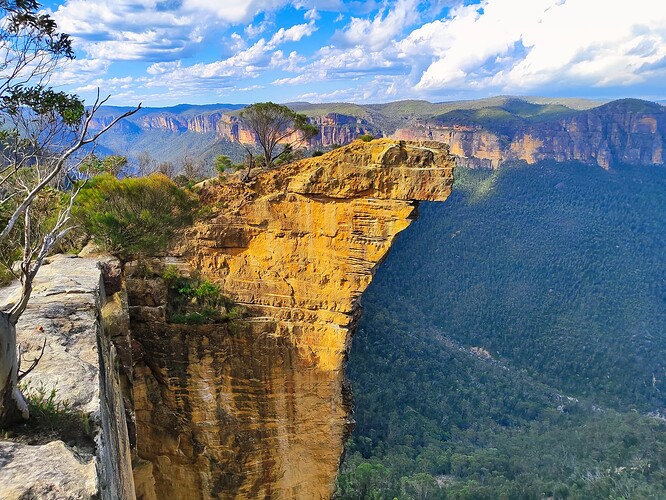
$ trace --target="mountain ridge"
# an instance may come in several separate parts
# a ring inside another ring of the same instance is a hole
[[[517,160],[532,163],[543,160],[569,161],[574,160],[609,168],[621,163],[648,165],[665,164],[664,143],[666,139],[666,108],[659,103],[631,98],[604,102],[570,98],[499,96],[477,100],[436,103],[414,100],[375,104],[332,103],[318,104],[300,102],[287,104],[295,111],[306,114],[312,123],[320,127],[320,134],[308,143],[308,150],[329,149],[349,143],[363,135],[409,140],[436,140],[450,144],[452,153],[465,159],[464,164],[497,168],[504,161]],[[256,137],[242,123],[238,112],[244,105],[222,104],[200,105],[179,104],[168,108],[144,108],[100,140],[103,149],[135,159],[144,151],[160,161],[176,161],[185,156],[198,158],[210,165],[215,156],[224,154],[239,162],[243,159],[243,144],[256,144]],[[100,128],[126,108],[103,106],[93,124],[93,128]]]

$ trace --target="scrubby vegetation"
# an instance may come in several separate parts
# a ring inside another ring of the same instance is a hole
[[[363,299],[364,313],[351,351],[348,370],[353,386],[357,423],[338,479],[338,498],[576,498],[666,498],[666,425],[662,417],[666,403],[666,353],[664,300],[666,228],[666,170],[624,167],[611,172],[579,164],[544,163],[533,166],[514,166],[496,172],[457,170],[456,190],[445,204],[423,204],[420,219],[401,236]]]
[[[244,309],[222,294],[221,288],[216,284],[206,279],[183,277],[175,266],[168,266],[165,270],[163,276],[168,289],[168,321],[173,323],[190,324],[198,324],[228,322],[232,321],[243,316]]]
[[[73,408],[67,400],[62,400],[58,393],[57,386],[47,387],[42,384],[33,385],[28,382],[20,384],[22,392],[25,396],[28,404],[31,418],[27,421],[16,424],[6,429],[2,437],[27,444],[36,445],[47,443],[59,438],[70,446],[76,447],[79,452],[93,453],[95,447],[94,438],[89,415]]]
[[[144,178],[127,178],[119,180],[107,173],[89,180],[77,198],[74,216],[85,231],[89,235],[102,247],[124,260],[144,255],[154,255],[164,250],[179,228],[191,222],[194,199],[167,177],[159,174],[154,174]]]

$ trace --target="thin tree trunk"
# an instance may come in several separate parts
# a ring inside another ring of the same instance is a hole
[[[22,418],[28,419],[28,409],[24,398],[17,386],[17,373],[18,367],[16,335],[16,331],[15,324],[11,321],[9,313],[0,312],[0,428],[4,428]]]

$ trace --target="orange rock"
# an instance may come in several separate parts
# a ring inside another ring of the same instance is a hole
[[[187,327],[176,325],[133,325],[133,335],[154,358],[153,366],[136,367],[135,394],[139,456],[152,462],[158,497],[187,497],[189,490],[198,492],[191,497],[278,498],[327,498],[331,495],[346,432],[349,432],[348,405],[343,394],[343,363],[360,309],[359,300],[395,238],[414,219],[417,200],[444,200],[450,193],[453,180],[453,160],[444,144],[409,142],[382,139],[367,143],[359,141],[317,158],[306,159],[259,175],[247,184],[236,178],[220,185],[208,184],[201,194],[202,200],[217,211],[214,217],[192,227],[178,251],[205,277],[221,285],[224,293],[250,310],[251,318],[239,322],[235,334],[222,325]],[[170,390],[164,391],[151,372],[158,370]]]

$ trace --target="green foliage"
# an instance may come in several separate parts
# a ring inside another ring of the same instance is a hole
[[[493,171],[457,169],[454,191],[445,204],[421,204],[421,217],[400,237],[363,298],[364,310],[346,368],[354,386],[356,428],[348,446],[338,481],[339,498],[357,498],[362,484],[372,484],[382,498],[410,498],[422,490],[427,498],[586,498],[666,498],[666,422],[648,415],[665,407],[666,381],[655,375],[666,367],[664,294],[666,229],[666,170],[623,167],[611,173],[581,164],[542,163]]]
[[[14,37],[19,38],[28,35],[36,39],[36,43],[33,42],[33,50],[38,51],[43,51],[55,56],[63,56],[70,59],[75,58],[69,35],[58,33],[55,21],[48,15],[42,13],[40,4],[35,0],[0,0],[0,10],[6,19],[6,24],[2,36],[2,41],[6,42]]]
[[[69,202],[68,194],[48,185],[37,195],[30,208],[30,241],[35,242],[41,241],[52,228],[59,213]],[[8,236],[0,242],[0,282],[8,283],[15,277],[11,270],[12,265],[22,258],[22,251],[24,243],[25,218],[21,217]],[[24,168],[19,170],[9,179],[5,185],[10,191],[24,192],[23,186],[35,185],[39,174],[34,168]],[[0,204],[0,227],[5,227],[10,216],[22,200],[18,195]],[[66,252],[77,245],[76,236],[73,232],[65,235],[54,247],[54,252]]]
[[[127,157],[119,155],[109,155],[102,158],[97,157],[95,154],[90,154],[83,160],[80,170],[83,172],[93,176],[104,174],[108,174],[114,177],[118,177],[128,163]]]
[[[92,425],[89,414],[73,409],[69,401],[59,399],[57,387],[53,385],[50,389],[43,385],[33,386],[29,382],[20,384],[20,388],[27,401],[30,414],[29,420],[4,430],[4,438],[31,444],[42,444],[58,439],[65,441],[68,445],[89,450],[94,450],[94,443],[92,433]]]
[[[138,256],[153,255],[165,250],[178,229],[191,222],[194,200],[164,176],[157,173],[143,178],[127,178],[119,180],[105,173],[89,181],[77,198],[74,216],[90,236],[107,250],[125,260]]]
[[[12,88],[12,93],[2,96],[1,106],[5,111],[11,115],[18,115],[22,108],[28,108],[40,115],[48,115],[52,113],[62,119],[64,123],[71,126],[78,124],[83,116],[85,111],[83,102],[78,96],[55,91],[49,88],[39,85],[35,87],[26,87],[19,85]]]
[[[295,149],[290,145],[286,145],[281,154],[277,158],[274,163],[278,166],[290,163],[303,158],[304,156],[304,151],[299,149]]]
[[[314,157],[318,157],[323,155],[324,154],[323,152],[319,150],[314,150],[316,151],[313,151],[311,156]]]
[[[550,120],[556,120],[577,114],[575,110],[557,103],[547,104],[539,104],[516,98],[503,98],[495,105],[488,105],[481,107],[473,107],[466,108],[458,107],[434,117],[433,120],[440,125],[459,125],[474,126],[485,129],[497,134],[502,141],[509,141],[517,134],[531,125]]]
[[[22,391],[28,402],[30,411],[33,416],[40,416],[46,418],[56,418],[59,414],[70,411],[70,403],[67,401],[61,401],[57,399],[57,389],[55,385],[49,390],[42,384],[37,387],[33,387],[28,383],[21,387]]]
[[[173,286],[180,277],[180,273],[176,265],[170,264],[165,269],[162,276],[165,281],[169,286]]]
[[[41,116],[56,116],[69,126],[77,125],[84,114],[84,104],[77,96],[55,91],[41,84],[43,77],[53,71],[53,64],[61,58],[74,59],[70,36],[58,32],[56,23],[49,15],[44,14],[39,3],[33,0],[1,0],[0,5],[0,15],[3,19],[3,28],[0,34],[0,43],[5,80],[0,91],[0,109],[10,116],[17,116],[23,113],[26,108]]]
[[[370,134],[363,134],[358,137],[358,139],[364,142],[369,142],[373,140],[374,138],[375,137]]]
[[[108,155],[102,159],[102,172],[107,173],[115,177],[119,176],[128,163],[128,160],[126,156],[116,155]]]
[[[221,177],[226,171],[233,170],[233,164],[231,160],[228,156],[224,155],[220,155],[215,158],[214,165],[216,171]]]
[[[183,277],[175,266],[169,266],[164,270],[163,277],[168,289],[169,295],[167,315],[169,321],[173,323],[188,324],[200,324],[226,322],[232,321],[243,316],[244,310],[227,297],[223,295],[220,286],[206,279],[191,278]]]
[[[285,141],[295,132],[299,132],[303,139],[307,141],[316,136],[319,128],[309,123],[306,115],[297,113],[286,106],[269,102],[256,103],[246,107],[239,114],[242,120],[256,136],[263,153],[263,166],[269,169],[282,154],[288,154],[293,148],[293,143],[288,143],[279,153],[274,154],[279,144]]]

